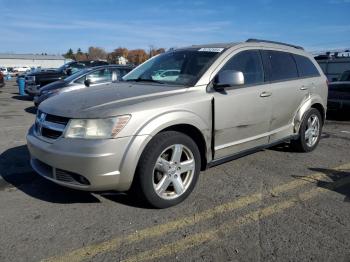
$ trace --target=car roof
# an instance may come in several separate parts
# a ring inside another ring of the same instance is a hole
[[[113,64],[110,64],[106,65],[100,65],[87,68],[86,69],[90,71],[93,70],[107,68],[114,68],[127,69],[131,69],[134,67],[131,65],[121,65]]]
[[[173,50],[180,50],[204,48],[219,48],[228,49],[239,45],[242,46],[254,46],[258,45],[262,47],[265,47],[273,49],[281,48],[286,49],[293,51],[299,51],[303,52],[305,50],[300,46],[299,46],[287,43],[272,41],[268,40],[254,39],[249,39],[243,42],[235,42],[221,43],[203,44],[188,46],[186,47],[176,48]]]

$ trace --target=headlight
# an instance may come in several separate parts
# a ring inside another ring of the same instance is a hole
[[[75,138],[98,139],[102,139],[115,138],[120,131],[126,126],[131,117],[130,115],[125,115],[116,117],[103,119],[71,119],[68,125],[67,130],[64,137],[71,138]]]

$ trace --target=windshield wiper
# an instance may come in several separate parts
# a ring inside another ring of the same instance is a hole
[[[140,78],[132,79],[128,79],[124,81],[128,81],[143,82],[151,82],[155,83],[164,84],[163,82],[156,80],[152,79],[148,79],[142,78],[138,77]]]

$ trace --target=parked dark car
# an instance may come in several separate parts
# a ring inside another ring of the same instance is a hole
[[[339,81],[350,81],[350,70],[343,72],[341,76],[340,77]]]
[[[69,76],[83,69],[103,65],[108,65],[108,63],[104,61],[80,61],[78,62],[74,61],[65,64],[57,69],[51,69],[43,70],[36,72],[32,73],[28,73],[25,77],[26,84],[26,88],[25,90],[27,94],[33,97],[39,93],[40,88],[48,84],[58,80],[64,79]]]
[[[327,107],[330,112],[336,112],[334,111],[341,112],[350,112],[350,81],[337,81],[339,82],[334,82],[329,84],[328,102]]]
[[[5,82],[3,73],[1,71],[0,74],[0,87],[4,87],[5,86]]]
[[[117,81],[122,80],[120,79],[134,68],[132,66],[118,65],[107,65],[84,69],[62,80],[59,80],[49,84],[41,88],[39,94],[34,97],[34,103],[36,107],[42,102],[50,97],[58,94],[67,92],[88,87],[93,87],[103,85]]]

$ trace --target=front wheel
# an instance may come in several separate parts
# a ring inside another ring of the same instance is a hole
[[[315,108],[311,108],[305,115],[300,127],[299,134],[299,139],[291,141],[292,147],[298,151],[303,152],[309,152],[314,150],[317,146],[320,140],[322,129],[322,124],[323,126],[321,115],[319,111]]]
[[[166,208],[177,204],[183,201],[191,192],[195,185],[199,175],[201,163],[200,153],[196,144],[190,137],[182,133],[174,131],[168,131],[157,134],[146,147],[140,159],[137,169],[135,180],[137,189],[150,204],[157,208]]]

